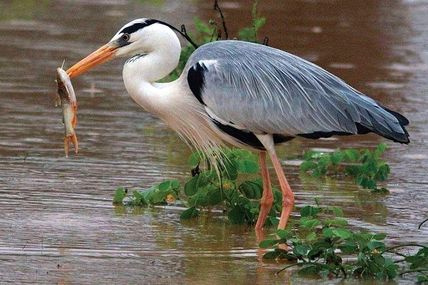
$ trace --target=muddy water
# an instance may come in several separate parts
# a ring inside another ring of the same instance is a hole
[[[257,244],[252,228],[230,226],[217,214],[186,223],[179,223],[180,209],[170,208],[148,209],[132,212],[111,206],[112,193],[117,186],[148,186],[167,177],[181,178],[188,171],[185,163],[188,153],[187,148],[165,125],[139,109],[126,94],[121,77],[122,61],[114,61],[96,69],[74,81],[80,104],[78,133],[81,143],[81,153],[66,160],[63,154],[60,110],[53,107],[54,69],[65,59],[68,66],[108,40],[122,24],[136,17],[150,17],[163,19],[173,24],[190,23],[195,15],[208,19],[213,16],[210,1],[48,1],[5,1],[0,4],[0,283],[36,283],[87,284],[114,283],[205,284],[228,283],[233,284],[303,282],[296,277],[274,276],[278,265],[261,263],[257,257]],[[370,147],[384,140],[373,136],[316,141],[295,140],[279,148],[288,177],[295,191],[298,205],[313,202],[313,197],[319,197],[322,203],[343,206],[352,226],[389,234],[392,242],[408,241],[427,242],[428,226],[418,231],[417,224],[428,216],[428,165],[427,86],[428,66],[428,0],[357,1],[288,1],[280,6],[277,1],[263,0],[259,11],[268,17],[267,25],[259,34],[269,36],[270,45],[290,51],[315,62],[340,76],[357,88],[388,106],[409,116],[412,143],[408,146],[390,143],[385,157],[392,165],[392,176],[387,185],[391,190],[390,196],[372,197],[346,181],[319,181],[299,175],[296,157],[304,151],[313,148],[329,150],[339,147]],[[230,24],[230,33],[250,21],[250,11],[243,1],[223,1],[227,18],[237,21]]]

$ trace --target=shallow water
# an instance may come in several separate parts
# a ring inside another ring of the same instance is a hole
[[[189,173],[185,162],[190,151],[164,124],[135,105],[124,89],[121,77],[122,61],[112,61],[73,81],[79,102],[79,124],[80,154],[67,159],[63,156],[61,110],[53,106],[55,89],[54,70],[65,59],[68,66],[111,38],[118,28],[129,20],[139,17],[159,18],[176,25],[184,23],[190,27],[195,14],[204,19],[216,16],[209,1],[108,1],[104,0],[56,1],[5,1],[0,3],[0,172],[0,283],[25,283],[98,284],[110,281],[116,283],[204,284],[229,283],[235,284],[301,282],[298,278],[274,274],[280,265],[260,262],[256,239],[252,228],[231,226],[217,214],[205,216],[196,221],[179,223],[180,210],[172,207],[128,211],[111,206],[112,195],[117,186],[149,186],[167,177],[180,179]],[[371,147],[384,140],[374,136],[321,140],[295,140],[278,148],[289,180],[296,194],[297,205],[312,203],[315,196],[324,204],[343,206],[353,227],[388,233],[391,242],[427,242],[428,227],[417,230],[418,223],[428,216],[427,164],[428,150],[427,102],[428,50],[428,0],[379,1],[375,0],[289,1],[280,6],[273,0],[262,0],[260,13],[269,19],[259,36],[269,36],[269,45],[286,50],[313,61],[341,77],[358,89],[408,117],[412,143],[408,146],[390,143],[384,158],[391,163],[392,173],[387,186],[391,191],[391,195],[374,197],[345,181],[322,181],[301,176],[295,158],[310,148],[333,149],[340,147]],[[231,34],[250,21],[250,8],[242,1],[223,1]],[[321,283],[317,280],[305,279],[305,283]]]

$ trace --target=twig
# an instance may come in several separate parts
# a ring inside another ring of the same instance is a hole
[[[428,272],[428,269],[416,269],[414,270],[410,270],[404,271],[399,274],[401,276],[405,275],[406,274],[419,272],[418,273]]]
[[[199,47],[191,38],[188,34],[186,30],[185,24],[181,25],[181,30],[180,30],[173,26],[165,22],[161,21],[158,21],[161,23],[165,25],[174,30],[184,37],[185,39],[189,41],[189,42],[195,49]]]
[[[181,24],[181,29],[180,34],[182,34],[189,42],[195,49],[199,47],[196,43],[193,42],[193,41],[188,34],[186,28],[184,24],[182,26]]]
[[[263,45],[268,46],[269,46],[268,41],[269,43],[269,37],[265,36],[263,40]]]
[[[426,222],[428,221],[428,218],[426,219],[419,224],[418,229],[421,229],[422,225]]]
[[[218,3],[218,0],[215,0],[214,3],[214,10],[218,11],[220,15],[222,22],[223,29],[224,31],[226,41],[228,38],[228,33],[226,24],[225,19],[225,18],[221,9]]]
[[[343,265],[339,265],[339,268],[342,273],[343,274],[345,279],[347,278],[347,274],[345,268],[344,269]]]
[[[277,275],[283,271],[289,268],[296,266],[300,266],[303,264],[295,263],[287,266],[286,266],[275,273]]]
[[[386,249],[384,252],[390,252],[396,249],[404,247],[419,247],[426,248],[428,247],[420,244],[414,243],[408,243],[410,244],[406,244],[394,246]]]

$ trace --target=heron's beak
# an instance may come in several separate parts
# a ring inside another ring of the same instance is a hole
[[[105,45],[104,45],[86,57],[75,64],[70,68],[66,71],[70,78],[76,77],[82,74],[90,69],[95,66],[103,63],[113,58],[118,47],[114,42],[111,42]]]

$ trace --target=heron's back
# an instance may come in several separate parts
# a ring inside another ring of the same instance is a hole
[[[359,134],[374,132],[396,142],[409,143],[408,134],[404,127],[409,121],[403,116],[380,105],[372,99],[364,95],[347,84],[343,80],[312,63],[289,53],[263,45],[239,41],[218,41],[201,46],[195,51],[189,59],[184,72],[187,76],[189,86],[195,96],[203,104],[214,119],[225,128],[256,134],[270,133],[286,137],[300,136],[310,138],[328,137],[332,135]]]

